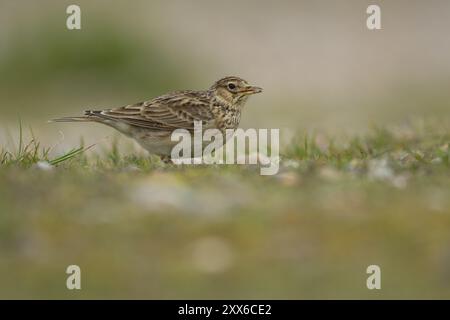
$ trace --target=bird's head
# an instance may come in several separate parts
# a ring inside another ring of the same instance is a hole
[[[262,88],[250,85],[244,80],[238,77],[230,76],[232,77],[226,77],[219,80],[214,83],[210,90],[215,97],[220,100],[228,104],[233,105],[243,105],[247,99],[249,95],[250,95],[262,92]]]

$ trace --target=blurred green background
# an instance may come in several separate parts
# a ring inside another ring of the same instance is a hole
[[[450,250],[449,132],[450,100],[450,1],[377,1],[382,11],[382,31],[369,31],[366,27],[366,7],[374,1],[349,0],[339,1],[76,1],[81,8],[82,30],[66,30],[66,9],[73,1],[0,1],[0,146],[11,153],[18,148],[19,118],[27,140],[32,138],[29,127],[42,145],[51,146],[50,155],[58,155],[79,145],[97,145],[78,160],[47,172],[36,167],[0,166],[0,298],[446,298],[450,297]],[[251,98],[243,114],[242,127],[281,128],[283,165],[277,177],[262,177],[252,168],[167,168],[146,159],[145,153],[130,141],[104,126],[87,124],[48,124],[48,118],[81,114],[84,109],[112,107],[142,101],[173,90],[208,88],[216,79],[234,74],[264,88],[264,93]],[[82,291],[74,292],[65,289],[65,268],[74,263],[82,268]],[[382,291],[370,291],[365,287],[366,269],[371,263],[382,266]]]

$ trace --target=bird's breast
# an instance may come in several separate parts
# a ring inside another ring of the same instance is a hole
[[[213,112],[215,119],[216,127],[221,130],[232,129],[236,129],[240,123],[241,117],[241,113],[240,109],[234,107],[229,105],[222,105],[218,104],[218,105],[213,106]]]

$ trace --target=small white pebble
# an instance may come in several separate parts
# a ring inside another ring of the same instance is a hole
[[[438,164],[442,163],[442,159],[440,158],[435,158],[431,160],[431,163],[434,164]]]
[[[373,179],[383,180],[387,180],[391,179],[395,175],[393,171],[389,165],[388,161],[385,157],[381,159],[373,159],[369,161],[368,172],[369,177]]]
[[[285,167],[297,169],[300,165],[300,162],[296,160],[288,159],[290,160],[286,160],[282,162],[283,166]]]
[[[53,169],[54,167],[49,162],[45,161],[38,161],[35,165],[36,168],[40,170],[47,171],[49,171]]]

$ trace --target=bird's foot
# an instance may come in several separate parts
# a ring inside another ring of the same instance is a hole
[[[161,161],[165,163],[166,164],[171,164],[173,163],[171,157],[166,155],[161,155],[160,157]]]

